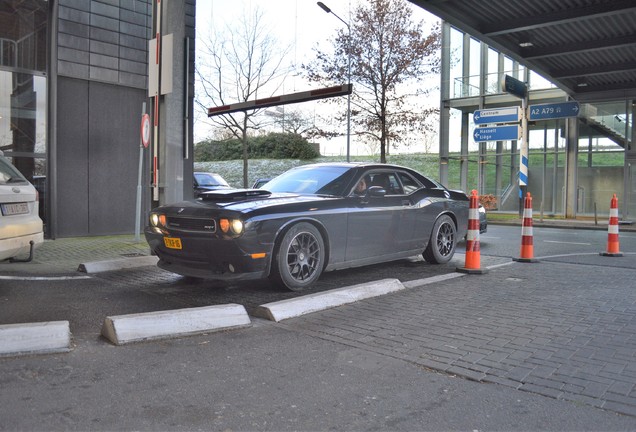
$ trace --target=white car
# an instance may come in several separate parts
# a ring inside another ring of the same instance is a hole
[[[43,223],[38,214],[39,207],[38,194],[34,186],[30,184],[27,180],[9,161],[0,150],[0,261],[9,259],[15,261],[30,261],[33,256],[33,251],[44,242]]]

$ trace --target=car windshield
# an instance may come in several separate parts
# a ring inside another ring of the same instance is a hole
[[[212,173],[195,173],[195,177],[199,186],[229,186],[228,184],[220,175]]]
[[[0,157],[0,185],[12,183],[26,183],[27,181],[17,169],[11,165],[7,159],[1,156]]]
[[[328,195],[342,195],[344,189],[350,181],[353,174],[349,167],[341,166],[303,166],[288,171],[266,183],[263,188],[272,192],[283,192],[305,194]]]

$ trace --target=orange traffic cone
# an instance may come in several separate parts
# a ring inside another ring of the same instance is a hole
[[[487,273],[487,269],[480,269],[480,251],[479,228],[480,223],[479,218],[479,208],[477,191],[473,189],[469,201],[469,205],[468,226],[466,238],[466,245],[465,266],[455,269],[459,272],[471,274],[482,274]]]
[[[619,257],[624,255],[619,251],[619,238],[618,215],[618,200],[616,194],[614,194],[611,200],[609,220],[608,229],[608,234],[607,247],[606,252],[601,252],[600,255],[602,256]]]
[[[513,258],[514,261],[523,262],[538,262],[538,260],[534,259],[533,240],[532,198],[528,191],[526,198],[524,200],[524,207],[522,229],[522,233],[520,254],[520,258]]]

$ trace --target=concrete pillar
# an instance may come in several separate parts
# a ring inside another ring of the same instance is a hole
[[[565,119],[566,129],[566,161],[565,184],[565,218],[576,218],[577,212],[577,182],[578,160],[578,140],[579,136],[578,119],[575,117]]]
[[[439,148],[440,161],[439,172],[439,180],[443,185],[448,186],[449,143],[450,113],[450,109],[445,101],[450,99],[451,84],[450,77],[450,64],[451,58],[450,47],[451,43],[450,30],[450,25],[443,21],[442,26],[441,70],[440,103],[440,115]]]
[[[191,83],[194,57],[190,55],[194,48],[194,20],[195,0],[184,0],[180,1],[162,1],[162,36],[172,35],[172,57],[161,61],[171,63],[172,83],[172,91],[161,97],[160,110],[159,170],[159,205],[173,203],[193,196],[192,185],[193,158],[192,127],[192,91]],[[186,64],[186,49],[188,49],[190,66]],[[162,86],[164,78],[162,75]]]

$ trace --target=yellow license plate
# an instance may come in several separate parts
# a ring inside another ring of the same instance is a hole
[[[166,247],[172,249],[177,249],[181,250],[182,248],[181,238],[176,238],[164,237],[163,239]]]

